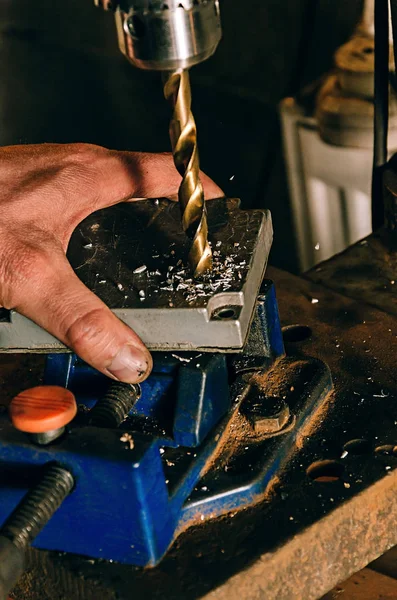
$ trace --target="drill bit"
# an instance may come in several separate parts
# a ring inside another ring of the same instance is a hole
[[[165,74],[164,95],[173,107],[173,113],[170,125],[170,135],[175,165],[182,178],[178,194],[182,215],[182,227],[192,241],[188,258],[194,277],[198,277],[212,268],[212,253],[208,241],[208,235],[207,218],[203,188],[200,179],[200,173],[196,125],[191,109],[191,91],[188,71],[182,69]]]

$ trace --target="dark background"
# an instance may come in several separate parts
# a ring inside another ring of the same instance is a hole
[[[193,105],[198,128],[202,168],[218,182],[228,196],[241,198],[245,207],[267,207],[272,211],[275,237],[271,260],[273,264],[291,270],[296,270],[295,250],[283,160],[277,111],[278,102],[287,95],[292,95],[331,67],[333,51],[349,37],[360,16],[363,0],[221,0],[224,37],[215,56],[192,70]],[[164,151],[169,149],[168,130],[169,107],[163,99],[160,75],[134,69],[118,52],[113,16],[93,7],[93,0],[0,0],[0,144],[85,141],[121,149]]]

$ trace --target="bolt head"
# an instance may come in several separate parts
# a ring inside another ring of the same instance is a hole
[[[254,430],[258,435],[265,434],[278,433],[288,423],[290,416],[290,412],[289,407],[283,399],[278,397],[267,396],[256,387],[252,387],[244,403],[243,412],[250,422]]]
[[[282,430],[288,422],[290,417],[290,411],[288,405],[284,404],[277,414],[266,416],[255,415],[252,419],[254,429],[257,434],[272,433],[276,433]]]

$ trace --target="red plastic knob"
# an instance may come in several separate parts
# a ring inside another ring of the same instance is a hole
[[[14,426],[21,431],[31,433],[46,433],[46,432],[59,429],[70,423],[77,413],[77,405],[73,393],[66,389],[58,386],[39,386],[24,391],[14,397],[10,405],[9,410],[10,417]]]

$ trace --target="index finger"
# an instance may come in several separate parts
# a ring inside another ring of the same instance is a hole
[[[110,151],[109,159],[101,168],[99,204],[97,208],[104,208],[129,199],[167,197],[176,197],[182,179],[174,165],[172,154],[168,153],[158,154],[147,153]],[[206,199],[213,199],[224,195],[221,189],[213,180],[201,172],[201,178]]]

